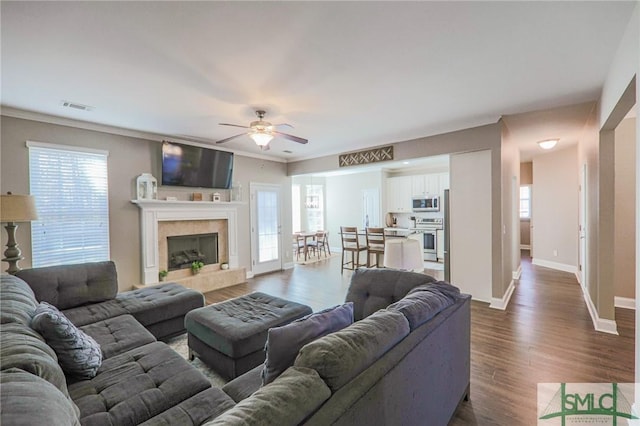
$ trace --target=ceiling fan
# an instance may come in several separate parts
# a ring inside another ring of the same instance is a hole
[[[246,132],[217,141],[216,144],[220,144],[245,135],[249,135],[260,148],[264,151],[269,150],[269,143],[274,137],[279,136],[292,141],[303,144],[309,143],[307,139],[302,138],[278,131],[275,127],[285,126],[294,127],[288,124],[278,124],[274,125],[263,120],[266,113],[264,110],[257,110],[256,114],[259,120],[251,122],[249,126],[240,125],[225,123],[219,123],[220,125],[244,128],[249,130]]]

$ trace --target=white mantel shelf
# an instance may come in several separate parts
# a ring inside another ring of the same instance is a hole
[[[132,200],[131,202],[139,207],[141,212],[140,217],[142,260],[142,275],[141,279],[144,286],[157,283],[159,270],[158,235],[158,222],[163,221],[198,220],[215,220],[220,219],[227,220],[228,230],[228,236],[229,264],[230,268],[237,268],[239,264],[237,234],[237,207],[246,203],[240,202],[186,201],[149,200]]]
[[[222,201],[218,202],[208,201],[195,201],[173,200],[131,200],[131,203],[138,205],[138,207],[142,209],[147,208],[173,208],[178,207],[201,208],[214,208],[233,207],[242,205],[246,205],[246,202],[236,201]]]

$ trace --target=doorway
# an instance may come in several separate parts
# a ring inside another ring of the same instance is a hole
[[[372,227],[381,227],[382,225],[381,221],[380,206],[380,194],[378,188],[362,189],[363,215],[363,228]]]
[[[579,271],[580,283],[584,290],[588,287],[586,283],[588,277],[587,270],[587,226],[588,202],[587,198],[588,194],[588,180],[587,165],[586,163],[582,165],[581,174],[581,181],[579,189],[580,193],[579,230]]]
[[[250,208],[251,224],[251,239],[252,271],[254,275],[270,272],[282,269],[281,210],[281,189],[280,185],[256,183],[250,183],[250,194],[251,204]]]

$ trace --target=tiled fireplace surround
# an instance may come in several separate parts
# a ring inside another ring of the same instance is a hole
[[[142,281],[143,286],[157,284],[159,270],[168,270],[167,261],[167,237],[218,232],[218,243],[219,263],[205,266],[199,276],[192,276],[190,269],[170,271],[166,280],[179,282],[184,285],[204,291],[236,284],[246,279],[244,269],[238,270],[237,217],[236,209],[234,205],[209,202],[142,200],[133,201],[140,209]],[[222,263],[228,263],[230,270],[224,271],[219,268]]]

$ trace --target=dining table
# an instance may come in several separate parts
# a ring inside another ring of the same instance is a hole
[[[316,232],[312,232],[303,231],[294,233],[294,236],[296,236],[304,238],[304,260],[307,261],[308,256],[309,240],[310,237],[313,240],[316,236]]]

